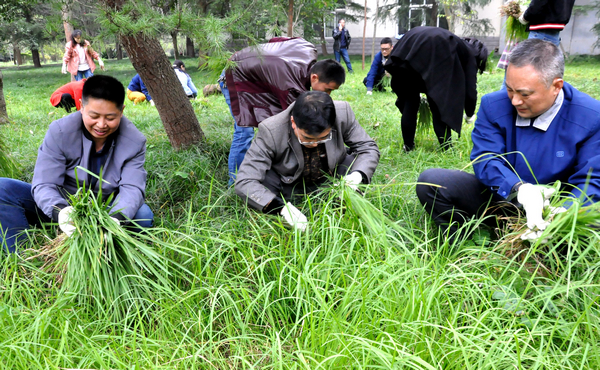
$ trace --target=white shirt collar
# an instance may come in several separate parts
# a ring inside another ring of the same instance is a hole
[[[535,118],[533,126],[534,127],[543,131],[547,131],[551,123],[558,113],[561,107],[564,100],[564,93],[562,89],[561,89],[555,101],[551,107],[545,112],[539,116]],[[523,118],[517,114],[516,126],[521,127],[530,127],[532,118]]]

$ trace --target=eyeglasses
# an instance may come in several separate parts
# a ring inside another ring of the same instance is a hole
[[[332,131],[330,131],[328,135],[323,139],[316,141],[311,141],[305,142],[300,139],[300,134],[299,136],[297,132],[297,137],[300,144],[305,146],[310,145],[316,145],[325,143],[331,140],[332,140]]]

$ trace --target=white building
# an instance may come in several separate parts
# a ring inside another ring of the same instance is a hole
[[[365,35],[365,55],[370,55],[374,38],[376,51],[381,38],[386,37],[394,38],[396,34],[404,32],[411,28],[422,25],[430,25],[434,21],[438,27],[449,28],[443,16],[435,20],[431,20],[432,9],[434,0],[410,0],[410,7],[402,13],[402,20],[388,21],[374,25],[376,5],[384,5],[384,0],[367,0],[367,5],[369,9],[366,30],[363,19],[357,23],[346,22],[346,27],[350,33],[352,40],[349,50],[349,54],[357,55],[362,54],[362,45],[363,31]],[[561,46],[564,52],[570,55],[583,54],[600,54],[600,48],[595,49],[594,45],[599,37],[591,31],[593,25],[600,22],[593,10],[585,14],[574,10],[569,23],[561,33]],[[474,36],[484,42],[490,51],[497,49],[501,52],[504,47],[504,33],[503,28],[504,20],[500,15],[499,9],[504,0],[491,0],[490,4],[482,8],[476,8],[479,19],[488,19],[492,25],[493,31],[486,35],[468,35],[460,24],[456,25],[455,33],[460,36]],[[332,14],[330,21],[326,26],[327,51],[333,55],[333,40],[331,36],[334,26],[343,17],[344,9],[339,9],[336,14]],[[594,0],[576,0],[576,6],[593,4]],[[437,11],[443,14],[443,10]]]

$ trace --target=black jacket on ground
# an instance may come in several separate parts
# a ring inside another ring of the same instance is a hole
[[[423,90],[423,86],[416,84],[406,84],[403,80],[407,79],[407,73],[417,73],[424,82],[424,91],[430,99],[434,101],[438,108],[443,122],[460,135],[463,117],[463,109],[468,116],[474,115],[477,99],[477,65],[475,53],[462,39],[445,29],[434,27],[416,27],[407,32],[395,45],[384,67],[392,76],[391,84],[392,90],[398,95],[397,106],[403,106],[404,89],[418,89]]]
[[[576,0],[532,0],[529,6],[526,10],[523,16],[525,20],[529,22],[528,29],[532,31],[548,29],[560,30],[564,29],[564,26],[569,22],[574,4]]]

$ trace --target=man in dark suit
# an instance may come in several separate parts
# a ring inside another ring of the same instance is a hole
[[[344,176],[344,182],[354,189],[361,183],[369,183],[379,161],[380,154],[377,145],[361,127],[347,102],[334,102],[329,95],[323,92],[314,91],[304,93],[287,109],[277,115],[267,119],[260,124],[258,132],[239,169],[235,186],[236,193],[246,201],[249,206],[269,214],[281,214],[289,224],[300,230],[306,230],[307,219],[298,209],[289,202],[291,198],[314,190],[326,180],[326,175],[335,176]]]

